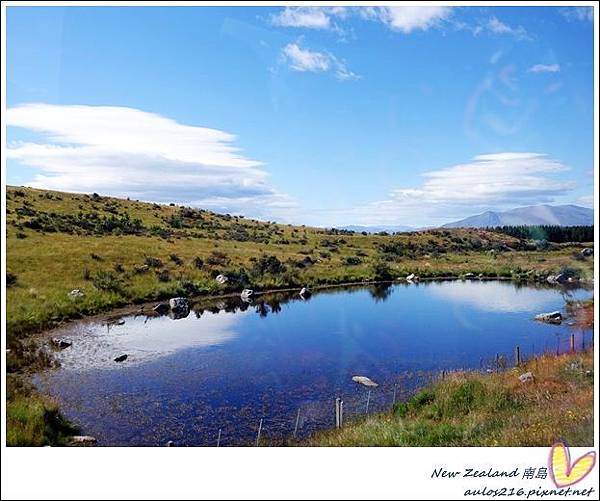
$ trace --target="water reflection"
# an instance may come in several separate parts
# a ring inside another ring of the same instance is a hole
[[[475,281],[410,284],[380,284],[315,291],[310,300],[303,300],[298,293],[259,295],[249,303],[235,297],[196,302],[187,317],[175,320],[151,314],[126,317],[110,326],[85,322],[60,334],[74,344],[58,354],[63,358],[63,369],[47,372],[36,382],[59,400],[66,415],[82,425],[82,432],[96,436],[103,445],[157,445],[173,439],[180,445],[212,445],[219,428],[224,430],[222,445],[244,444],[255,438],[257,422],[264,418],[265,432],[270,439],[291,433],[299,408],[301,412],[300,436],[331,425],[333,398],[343,397],[348,417],[364,413],[367,391],[352,381],[352,375],[365,375],[381,384],[370,394],[372,410],[389,408],[393,392],[403,398],[444,370],[467,368],[482,370],[514,359],[515,344],[520,346],[523,358],[545,351],[567,351],[572,330],[565,321],[562,325],[548,325],[531,320],[535,312],[563,310],[565,293],[558,289],[519,288],[510,283]],[[592,330],[576,330],[578,348],[593,343]],[[577,290],[570,293],[577,298],[592,297],[592,292]],[[112,359],[127,352],[127,360],[118,365]]]
[[[565,300],[574,297],[575,293],[566,289],[546,288],[537,288],[526,286],[520,287],[508,282],[492,281],[488,282],[476,281],[448,281],[437,283],[431,290],[431,294],[437,297],[456,304],[473,306],[482,311],[491,312],[517,313],[522,312],[541,312],[555,302],[558,294]]]

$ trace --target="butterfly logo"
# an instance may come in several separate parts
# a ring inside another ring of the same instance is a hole
[[[570,452],[568,447],[565,443],[559,442],[552,446],[549,458],[549,468],[551,477],[557,487],[561,488],[573,485],[585,478],[591,472],[595,465],[596,459],[596,451],[590,451],[571,462]]]

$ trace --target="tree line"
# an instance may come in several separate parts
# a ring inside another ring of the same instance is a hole
[[[574,242],[590,242],[594,241],[594,226],[569,226],[547,225],[526,226],[524,225],[514,226],[507,225],[503,226],[499,226],[487,229],[489,230],[509,235],[518,238],[523,239],[544,240],[555,243]]]

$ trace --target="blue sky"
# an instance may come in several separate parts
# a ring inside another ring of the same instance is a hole
[[[440,224],[485,210],[541,203],[593,204],[593,17],[591,8],[503,7],[427,7],[300,8],[230,7],[95,8],[7,7],[7,183],[73,191],[95,192],[155,201],[183,203],[270,220],[325,226],[354,224],[414,226]]]

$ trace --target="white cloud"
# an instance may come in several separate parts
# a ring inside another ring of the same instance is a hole
[[[530,67],[528,71],[530,72],[537,73],[555,73],[560,71],[560,65],[558,64],[536,64],[531,67]]]
[[[377,20],[383,23],[391,29],[397,31],[408,34],[413,31],[420,30],[427,30],[433,27],[438,26],[451,15],[451,7],[433,6],[399,6],[397,7],[365,7],[360,10],[361,16],[366,19]]]
[[[593,194],[591,195],[587,195],[579,197],[576,202],[579,205],[591,208],[594,208],[594,198]]]
[[[349,70],[344,62],[338,59],[329,52],[324,52],[312,51],[308,49],[301,48],[298,43],[289,43],[282,50],[283,61],[287,63],[292,70],[302,72],[327,72],[332,71],[338,80],[353,80],[359,78],[356,74]]]
[[[473,31],[475,35],[477,35],[482,32],[486,31],[493,34],[502,35],[509,35],[521,40],[526,40],[530,38],[526,30],[521,26],[513,27],[503,22],[494,16],[493,16],[484,23],[476,26]]]
[[[329,29],[332,25],[329,11],[322,8],[312,7],[302,7],[298,8],[290,7],[286,7],[285,9],[271,17],[272,23],[279,26],[288,27],[301,27],[315,29]]]
[[[185,125],[159,115],[127,107],[70,105],[26,104],[7,109],[6,122],[8,126],[26,129],[40,135],[38,142],[9,142],[7,149],[7,158],[41,170],[29,184],[35,187],[78,192],[96,192],[153,201],[208,204],[218,199],[222,208],[244,208],[246,214],[261,217],[261,211],[268,206],[289,207],[292,201],[269,185],[267,172],[261,168],[261,163],[243,156],[233,144],[235,136],[216,129]]]
[[[560,9],[561,14],[567,19],[571,21],[588,21],[593,22],[594,16],[593,7],[588,7],[582,6],[580,7],[567,7]]]
[[[567,166],[543,154],[529,153],[498,153],[477,156],[471,162],[427,172],[423,175],[424,181],[421,186],[401,188],[392,191],[386,199],[347,211],[343,216],[342,224],[404,224],[412,226],[430,224],[436,221],[446,222],[453,218],[459,218],[490,209],[504,209],[522,205],[552,202],[555,198],[574,188],[573,182],[554,179],[553,175],[569,170]]]

